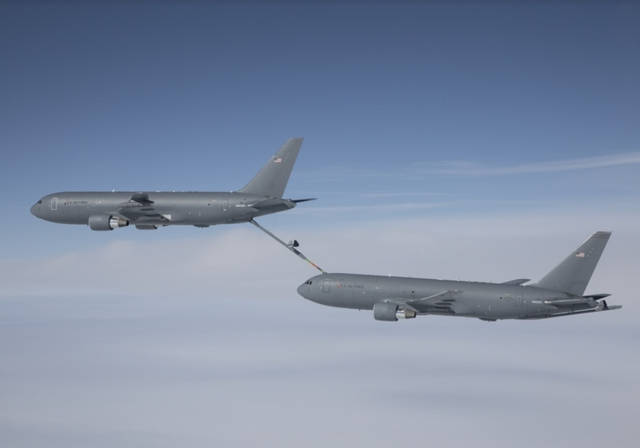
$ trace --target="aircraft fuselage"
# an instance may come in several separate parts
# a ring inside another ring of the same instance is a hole
[[[61,192],[44,196],[31,209],[31,213],[39,218],[56,223],[88,225],[91,219],[109,217],[122,219],[121,224],[130,223],[142,228],[165,225],[191,225],[203,227],[220,224],[243,222],[247,222],[255,217],[294,208],[297,204],[290,200],[235,192]],[[136,195],[142,196],[146,199],[140,202],[131,199]]]
[[[479,318],[485,320],[510,319],[532,319],[602,310],[604,304],[593,299],[574,296],[566,293],[544,289],[533,286],[521,286],[487,283],[351,274],[323,274],[310,279],[298,287],[298,293],[309,300],[328,306],[366,310],[373,309],[380,304],[397,305],[400,311],[406,303],[417,314],[436,314]],[[560,308],[546,302],[552,300],[576,301]],[[423,302],[419,299],[436,296],[442,294],[439,298]],[[397,320],[393,318],[380,320]]]
[[[139,229],[154,229],[160,226],[177,225],[191,225],[199,227],[207,227],[212,225],[248,222],[256,217],[294,208],[298,202],[304,202],[312,199],[284,199],[283,195],[302,143],[302,138],[292,138],[287,140],[249,182],[241,190],[230,192],[134,192],[60,192],[47,195],[40,199],[31,209],[31,213],[41,219],[57,223],[87,225],[93,230],[111,230],[133,224]]]

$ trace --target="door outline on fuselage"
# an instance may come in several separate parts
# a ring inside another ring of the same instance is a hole
[[[329,280],[328,279],[324,279],[322,282],[321,287],[322,292],[327,293],[329,293],[331,289],[331,285]]]
[[[57,211],[58,205],[58,199],[59,198],[55,197],[53,198],[52,198],[50,203],[50,207],[52,211]]]

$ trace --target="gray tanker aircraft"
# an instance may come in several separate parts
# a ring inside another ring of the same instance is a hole
[[[296,204],[313,199],[286,199],[282,197],[303,140],[302,138],[291,138],[280,149],[246,186],[239,191],[229,192],[65,192],[50,194],[40,199],[31,209],[31,213],[39,218],[56,223],[88,225],[92,230],[107,231],[133,224],[138,229],[155,229],[160,226],[177,225],[192,225],[198,227],[207,227],[218,224],[250,222],[256,217],[295,208]]]
[[[351,274],[325,273],[311,278],[298,287],[298,293],[305,298],[324,305],[362,310],[373,310],[374,319],[384,321],[396,321],[400,318],[411,318],[426,314],[473,317],[488,321],[495,321],[499,319],[537,319],[617,309],[622,306],[609,306],[604,299],[610,294],[583,295],[595,268],[611,234],[601,231],[591,236],[587,241],[538,282],[524,286],[530,279],[516,279],[499,284]]]

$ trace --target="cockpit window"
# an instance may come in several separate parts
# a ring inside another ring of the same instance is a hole
[[[38,200],[37,204],[38,202],[38,204],[42,204],[42,200]]]
[[[310,285],[313,283],[311,282],[313,281],[309,280],[305,282],[305,284]]]

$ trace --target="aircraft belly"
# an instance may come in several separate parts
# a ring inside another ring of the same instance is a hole
[[[227,223],[229,218],[224,212],[216,207],[210,207],[206,206],[190,207],[181,206],[169,207],[158,207],[158,213],[155,219],[159,221],[159,224],[166,225],[213,225]]]
[[[467,297],[458,299],[452,307],[455,315],[493,320],[498,319],[507,319],[518,318],[523,312],[522,304],[520,299],[511,297],[498,297],[480,295],[473,297]]]
[[[256,210],[250,207],[245,207],[243,208],[238,208],[231,211],[228,216],[225,217],[225,222],[229,223],[246,222],[250,221],[254,217],[259,215]]]

